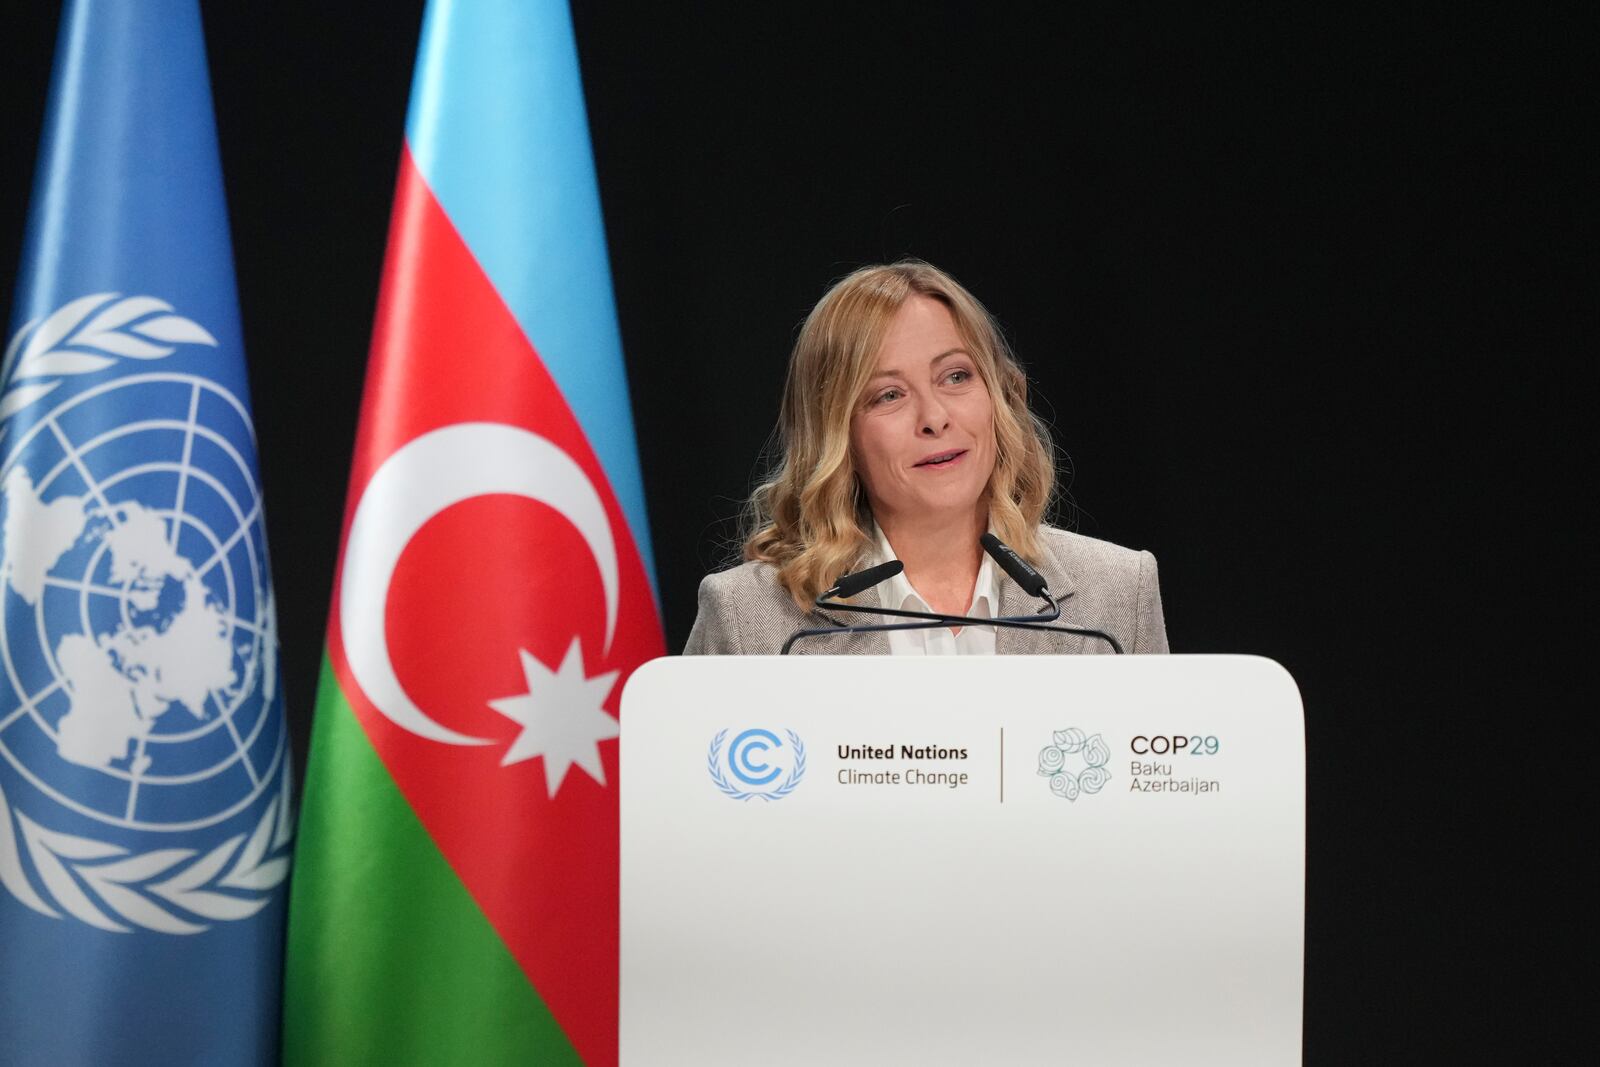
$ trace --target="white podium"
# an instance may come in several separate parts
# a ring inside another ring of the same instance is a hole
[[[677,658],[652,661],[632,676],[621,703],[621,1054],[624,1064],[1055,1064],[1279,1064],[1299,1062],[1301,1049],[1304,885],[1304,738],[1301,702],[1292,678],[1274,662],[1253,657],[824,657]]]

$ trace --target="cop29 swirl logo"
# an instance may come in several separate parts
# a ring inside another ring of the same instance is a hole
[[[767,801],[779,800],[789,795],[801,783],[806,771],[806,749],[799,736],[792,730],[784,730],[787,743],[772,731],[761,728],[750,728],[738,733],[729,744],[727,739],[730,729],[721,730],[714,736],[708,749],[707,766],[712,781],[720,791],[731,799],[742,801],[758,798]]]
[[[1087,736],[1078,727],[1053,732],[1052,744],[1039,751],[1038,775],[1049,779],[1050,790],[1055,796],[1074,802],[1081,795],[1099,793],[1111,777],[1106,768],[1110,753],[1100,734]]]

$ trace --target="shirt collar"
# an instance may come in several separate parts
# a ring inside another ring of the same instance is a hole
[[[983,552],[971,603],[964,614],[974,617],[996,617],[1000,600],[1000,586],[998,574],[993,561],[987,552]],[[924,598],[918,593],[902,571],[883,582],[881,604],[885,607],[926,612],[931,610]],[[886,562],[897,558],[880,527],[874,524],[878,557],[877,562]]]

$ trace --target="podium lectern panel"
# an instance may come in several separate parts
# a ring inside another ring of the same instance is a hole
[[[623,697],[621,752],[621,1055],[626,1064],[797,1063],[1292,1063],[1300,1060],[1304,905],[1304,733],[1299,691],[1282,667],[1257,657],[934,657],[675,658],[654,661],[634,674]]]

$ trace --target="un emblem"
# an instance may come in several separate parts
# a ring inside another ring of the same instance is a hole
[[[1074,801],[1082,794],[1097,794],[1111,778],[1106,766],[1110,753],[1099,733],[1086,737],[1082,729],[1070,728],[1053,733],[1053,744],[1042,749],[1039,756],[1038,774],[1049,779],[1049,788],[1053,794],[1069,801]]]
[[[781,799],[789,795],[803,779],[806,768],[806,750],[799,736],[793,730],[784,730],[787,745],[772,731],[761,728],[745,729],[727,743],[728,728],[715,735],[708,749],[707,766],[712,782],[729,798],[744,801],[757,797],[768,801]]]
[[[0,774],[0,878],[18,900],[47,915],[65,912],[104,929],[127,929],[123,922],[176,934],[206,929],[192,919],[240,919],[259,910],[287,872],[288,840],[287,741],[278,699],[277,639],[250,415],[239,399],[210,379],[187,374],[154,372],[117,375],[41,411],[65,376],[103,371],[123,358],[160,359],[179,343],[216,344],[204,330],[153,298],[102,294],[71,303],[13,341],[12,388],[0,402],[1,437],[20,427],[0,465],[0,672],[0,761],[57,807],[13,816]],[[258,808],[260,817],[213,848],[124,848],[128,832],[192,834]],[[76,889],[73,873],[96,892],[97,902]],[[31,406],[34,417],[10,426],[11,416]],[[31,876],[16,859],[20,845],[34,868]]]

